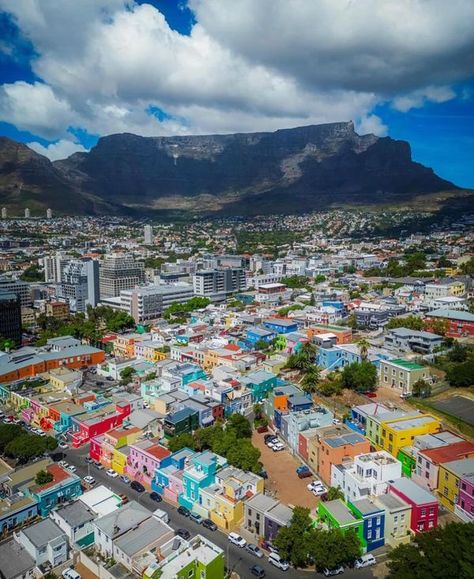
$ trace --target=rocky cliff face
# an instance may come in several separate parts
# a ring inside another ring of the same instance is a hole
[[[436,176],[432,170],[412,161],[409,143],[370,135],[358,136],[350,122],[285,129],[270,133],[145,138],[129,134],[112,135],[101,139],[89,153],[79,153],[53,164],[38,155],[50,180],[57,187],[63,186],[66,193],[95,200],[93,211],[101,211],[101,203],[110,210],[141,212],[153,210],[175,210],[211,213],[246,214],[305,211],[326,207],[332,204],[385,202],[390,199],[403,201],[417,194],[456,188],[453,184]],[[49,198],[49,188],[40,177],[40,168],[35,182],[35,170],[30,170],[28,178],[39,194]],[[13,163],[12,167],[15,172],[19,167]]]

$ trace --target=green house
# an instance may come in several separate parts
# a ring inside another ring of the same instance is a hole
[[[340,530],[344,533],[350,530],[354,530],[365,552],[367,546],[364,538],[363,527],[363,519],[352,512],[346,504],[340,499],[330,501],[326,502],[320,501],[318,505],[317,514],[318,521],[324,523],[330,528],[335,528]]]
[[[412,446],[405,446],[400,449],[397,455],[397,460],[401,463],[402,467],[402,475],[408,478],[411,478],[411,473],[415,470],[416,464],[416,459],[415,459]]]

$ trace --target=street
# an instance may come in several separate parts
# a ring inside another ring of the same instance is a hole
[[[102,484],[118,494],[126,494],[130,500],[135,500],[152,511],[158,508],[166,511],[170,517],[169,525],[175,530],[179,528],[186,528],[194,535],[200,533],[223,549],[225,553],[227,567],[239,574],[242,579],[251,578],[250,569],[253,565],[257,564],[264,568],[267,577],[276,579],[285,577],[292,578],[301,578],[311,576],[324,577],[320,574],[317,574],[313,571],[306,571],[291,569],[284,572],[269,564],[266,557],[259,559],[246,551],[231,544],[227,539],[227,535],[218,530],[214,532],[209,530],[178,514],[176,507],[164,501],[157,503],[151,500],[147,492],[138,493],[118,478],[107,477],[105,470],[99,470],[93,466],[85,463],[84,459],[88,454],[89,446],[75,450],[65,450],[65,460],[77,467],[77,475],[82,478],[89,474],[93,476],[98,484]],[[345,570],[343,577],[352,577],[360,579],[368,579],[374,576],[369,568],[360,570],[350,569]]]

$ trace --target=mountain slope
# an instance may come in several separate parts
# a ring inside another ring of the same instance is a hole
[[[18,173],[38,200],[59,211],[73,212],[71,207],[63,209],[65,195],[75,195],[75,212],[86,212],[118,211],[134,214],[169,211],[230,214],[243,214],[301,212],[324,208],[334,204],[376,204],[390,200],[403,202],[416,195],[456,189],[453,184],[438,177],[432,170],[412,161],[409,143],[370,135],[358,136],[350,122],[285,129],[270,133],[167,137],[141,137],[129,134],[120,134],[103,137],[89,153],[76,153],[67,159],[53,163],[34,153],[28,163],[10,161],[11,172],[6,175],[0,161],[0,185],[11,191]],[[58,199],[54,192],[64,190],[63,199]],[[0,160],[3,154],[0,142]]]

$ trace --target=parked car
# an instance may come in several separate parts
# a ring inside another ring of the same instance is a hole
[[[58,462],[58,465],[64,468],[67,468],[69,465],[70,464],[66,462],[68,461],[62,460]]]
[[[306,486],[309,491],[313,491],[316,488],[324,488],[324,486],[322,482],[318,480],[314,480]]]
[[[262,425],[258,427],[256,429],[258,433],[263,433],[268,431],[268,426],[266,425]]]
[[[367,397],[372,398],[376,398],[377,396],[376,392],[368,391],[364,393]]]
[[[86,485],[90,487],[95,485],[96,481],[95,480],[91,475],[88,475],[83,478],[83,481]]]
[[[209,519],[205,519],[202,523],[202,526],[212,531],[216,531],[217,530],[217,526],[213,521]]]
[[[258,474],[257,472],[258,476],[259,476],[266,480],[267,478],[268,480],[268,474],[266,470],[264,469],[262,469]]]
[[[128,476],[124,475],[120,475],[120,480],[126,484],[129,484],[130,482],[130,478]]]
[[[307,465],[302,465],[296,468],[296,472],[297,476],[301,479],[310,477],[312,476],[312,472],[311,471]]]
[[[65,450],[69,448],[69,445],[67,443],[63,442],[62,442],[60,443],[59,443],[58,447],[63,450]]]
[[[263,558],[263,552],[256,544],[250,543],[246,545],[245,549],[250,553],[255,556],[259,558]]]
[[[271,553],[268,558],[268,562],[278,568],[284,571],[288,570],[290,566],[288,562],[282,558],[276,553]]]
[[[201,524],[203,520],[203,517],[197,513],[191,512],[189,516],[190,520],[198,524]]]
[[[266,443],[271,440],[278,438],[273,434],[268,433],[270,434],[265,434],[264,438],[264,442]]]
[[[78,470],[77,469],[74,465],[69,465],[65,468],[71,472],[74,473]]]
[[[191,534],[189,531],[189,530],[183,528],[179,528],[175,531],[175,535],[179,536],[184,539],[187,540],[190,538]]]
[[[131,488],[137,492],[141,493],[145,491],[145,487],[140,483],[137,481],[132,481],[132,482],[130,485]]]
[[[121,498],[122,504],[123,505],[128,503],[129,501],[129,500],[128,496],[124,494],[120,494],[119,497]]]
[[[355,566],[357,569],[366,567],[371,566],[376,564],[376,560],[374,556],[371,554],[367,554],[362,556],[355,561]]]
[[[264,541],[262,544],[262,548],[270,552],[271,553],[277,553],[278,555],[278,550],[272,543],[268,541]]]
[[[257,565],[252,566],[250,569],[251,574],[258,578],[258,579],[262,579],[265,578],[266,574],[264,569],[261,566]]]
[[[341,424],[341,420],[337,419],[338,418],[333,418],[332,422],[334,425],[338,425]]]
[[[177,510],[178,513],[183,516],[188,517],[190,516],[190,510],[183,506],[179,506]]]
[[[341,566],[340,566],[333,569],[329,569],[327,568],[323,569],[323,573],[326,577],[339,575],[340,574],[344,573],[344,568]]]
[[[156,502],[162,502],[163,498],[162,497],[159,493],[155,492],[153,492],[149,494],[150,498],[150,499]]]
[[[71,567],[68,567],[62,571],[62,577],[65,579],[81,579],[81,575]]]
[[[104,470],[104,466],[98,461],[95,461],[91,464],[93,464],[93,466],[99,470]]]
[[[94,461],[91,457],[87,456],[86,456],[84,460],[85,460],[86,463],[90,464],[94,463]]]
[[[321,497],[327,493],[327,489],[323,486],[319,487],[315,487],[312,491],[313,494],[318,497]]]
[[[233,544],[241,548],[244,548],[246,544],[246,540],[236,533],[235,532],[231,532],[228,536],[228,540]]]
[[[105,474],[111,478],[115,478],[118,477],[118,473],[112,469],[108,469]]]
[[[283,443],[279,442],[280,443],[275,443],[272,447],[273,452],[279,452],[284,450],[285,449],[285,445]]]

